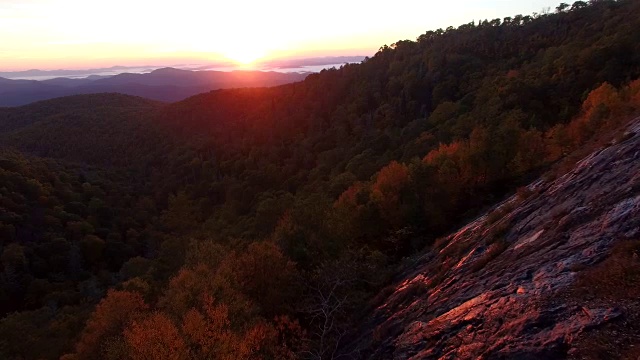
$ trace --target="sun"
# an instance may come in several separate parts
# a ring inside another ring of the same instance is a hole
[[[224,51],[224,56],[229,59],[238,64],[244,66],[249,66],[253,64],[257,61],[261,59],[265,56],[265,51],[261,49],[256,47],[244,46],[238,46],[237,48],[231,49]]]

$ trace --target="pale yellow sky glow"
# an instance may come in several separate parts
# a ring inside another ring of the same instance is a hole
[[[0,70],[9,70],[100,67],[118,65],[168,65],[180,63],[213,62],[223,60],[242,62],[282,57],[293,57],[343,55],[373,55],[380,46],[404,39],[414,39],[425,31],[451,25],[456,26],[473,20],[539,12],[546,7],[555,7],[559,1],[539,0],[451,0],[447,1],[381,0],[327,0],[316,2],[284,0],[256,1],[213,1],[113,0],[107,1],[75,0],[0,0]]]

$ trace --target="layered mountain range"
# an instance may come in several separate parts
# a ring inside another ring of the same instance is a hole
[[[161,68],[145,74],[129,73],[124,73],[113,76],[91,76],[79,79],[62,77],[46,80],[15,80],[0,78],[0,106],[19,106],[37,101],[72,95],[102,93],[118,93],[142,97],[165,102],[175,102],[197,94],[213,90],[225,88],[257,87],[274,86],[303,80],[309,73],[289,73],[253,71],[194,71],[171,68]]]

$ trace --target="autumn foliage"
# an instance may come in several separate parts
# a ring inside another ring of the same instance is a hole
[[[222,359],[258,359],[262,358],[283,359],[293,358],[295,347],[301,344],[294,340],[302,335],[302,328],[282,314],[289,311],[287,303],[294,293],[291,287],[295,280],[295,267],[272,243],[259,242],[250,244],[244,253],[231,252],[213,269],[203,264],[183,269],[172,279],[153,312],[138,293],[112,290],[98,306],[88,322],[73,354],[66,355],[64,359],[125,358],[134,360],[211,358]]]
[[[180,360],[189,358],[187,348],[177,328],[168,317],[160,313],[154,313],[140,320],[134,320],[124,331],[124,336],[127,347],[128,357],[133,360],[146,360],[157,359]]]
[[[372,200],[377,204],[382,217],[393,227],[399,227],[405,219],[407,215],[406,202],[410,200],[407,198],[411,181],[409,170],[406,165],[393,161],[379,171],[372,185],[371,190]]]
[[[108,350],[109,341],[121,337],[124,329],[133,321],[142,317],[149,307],[139,294],[124,291],[110,290],[105,298],[99,303],[87,324],[76,345],[75,354],[66,358],[67,360],[76,359],[94,359],[103,357]]]

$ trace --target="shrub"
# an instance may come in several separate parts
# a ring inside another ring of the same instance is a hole
[[[473,273],[483,269],[487,264],[496,258],[506,250],[509,246],[508,242],[502,238],[491,244],[487,250],[476,260],[472,263],[470,269]]]

